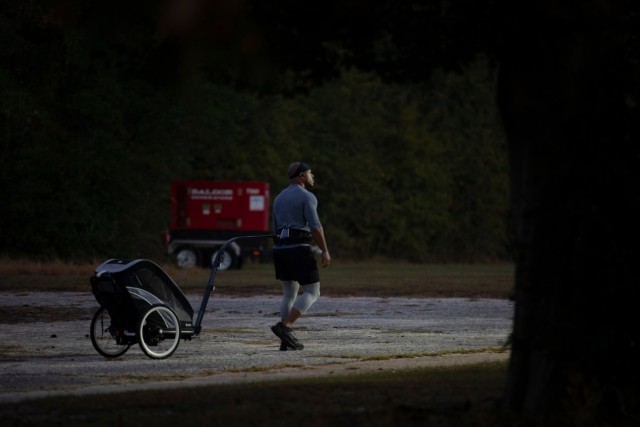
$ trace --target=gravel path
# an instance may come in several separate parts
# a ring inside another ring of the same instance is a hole
[[[351,373],[373,370],[458,364],[507,359],[508,352],[484,351],[503,347],[511,329],[513,304],[506,300],[447,298],[339,298],[321,297],[309,313],[296,323],[296,336],[306,345],[303,351],[278,351],[279,344],[268,327],[278,321],[279,298],[274,296],[244,297],[222,297],[213,293],[204,317],[201,334],[190,341],[182,341],[175,354],[166,360],[150,360],[136,345],[118,359],[105,359],[94,350],[88,335],[91,317],[98,306],[91,293],[4,292],[0,297],[0,403],[37,397],[236,382],[276,378]],[[200,305],[202,295],[186,295],[196,311]]]

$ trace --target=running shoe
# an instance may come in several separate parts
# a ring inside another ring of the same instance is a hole
[[[277,324],[271,327],[272,332],[281,339],[282,342],[289,348],[296,350],[301,350],[304,348],[303,344],[298,341],[295,337],[291,328],[285,326],[282,322],[278,322]]]

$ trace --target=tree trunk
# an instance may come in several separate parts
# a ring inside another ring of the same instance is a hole
[[[509,143],[516,253],[515,316],[506,398],[509,407],[524,416],[569,416],[570,422],[593,421],[598,418],[624,414],[632,405],[637,409],[637,385],[640,378],[640,318],[635,301],[638,222],[640,218],[638,210],[640,158],[637,140],[637,65],[632,66],[638,51],[629,52],[629,35],[635,31],[614,9],[603,3],[599,9],[591,1],[591,6],[552,7],[544,4],[533,6],[524,18],[508,6],[504,9],[504,44],[500,59],[498,99]]]

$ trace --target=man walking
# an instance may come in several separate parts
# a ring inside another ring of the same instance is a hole
[[[283,297],[280,308],[281,321],[271,327],[274,334],[280,338],[281,342],[280,350],[301,350],[305,347],[294,336],[291,328],[294,322],[307,311],[320,295],[320,288],[318,267],[311,245],[312,238],[322,251],[322,268],[329,266],[331,260],[324,234],[317,212],[317,198],[306,188],[314,186],[314,176],[306,162],[295,162],[288,167],[288,175],[291,184],[275,198],[273,206],[273,222],[276,235],[273,255],[276,278],[281,281],[283,289]],[[301,286],[304,292],[298,295]]]

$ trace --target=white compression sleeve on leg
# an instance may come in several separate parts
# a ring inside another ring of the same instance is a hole
[[[320,285],[319,281],[314,283],[305,285],[302,285],[303,290],[303,294],[298,297],[293,305],[293,307],[300,311],[303,315],[320,296]]]
[[[280,312],[281,320],[284,320],[287,316],[292,307],[297,296],[299,290],[299,286],[298,282],[294,281],[282,281],[283,295],[281,302],[280,308]]]

